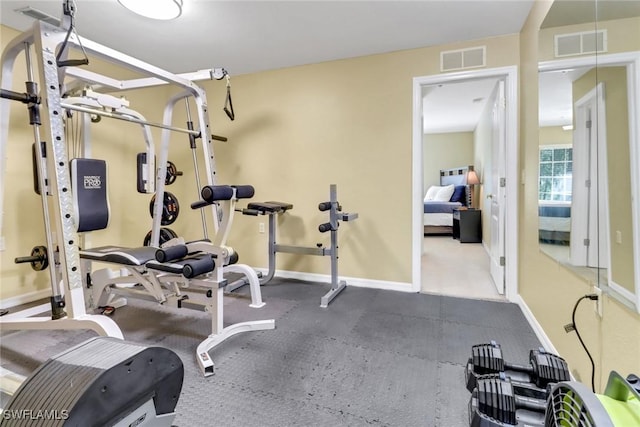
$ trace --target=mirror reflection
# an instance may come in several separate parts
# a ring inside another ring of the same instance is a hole
[[[634,251],[638,244],[638,213],[634,212],[633,199],[637,191],[637,155],[638,121],[638,90],[640,55],[640,2],[589,2],[555,1],[540,31],[539,124],[538,200],[539,232],[540,249],[568,268],[595,284],[611,287],[633,303],[637,301],[637,256]]]

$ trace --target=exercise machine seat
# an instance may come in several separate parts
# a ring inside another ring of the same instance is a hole
[[[80,257],[88,260],[131,266],[143,266],[150,261],[155,259],[156,247],[148,247],[128,248],[116,246],[104,246],[100,247],[80,250]]]
[[[147,268],[168,273],[181,275],[187,278],[191,278],[211,272],[215,269],[215,261],[211,255],[205,253],[163,263],[153,260],[146,263]]]
[[[279,213],[293,208],[293,204],[271,201],[266,202],[252,202],[247,205],[247,209],[258,211],[262,213]]]

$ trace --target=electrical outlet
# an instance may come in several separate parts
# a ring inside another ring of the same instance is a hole
[[[5,244],[5,239],[3,235],[1,238],[0,236],[0,251],[4,251],[6,249]]]
[[[259,233],[265,233],[265,224],[262,222],[260,222],[259,225]]]
[[[621,244],[622,242],[622,236],[621,231],[617,230],[615,233],[615,239],[616,243]]]
[[[594,285],[592,290],[594,291],[592,292],[598,296],[598,298],[595,302],[595,311],[601,319],[603,316],[603,312],[602,308],[603,306],[602,295],[602,291],[599,287]]]

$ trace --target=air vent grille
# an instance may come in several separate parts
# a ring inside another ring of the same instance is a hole
[[[28,6],[27,7],[16,9],[15,12],[20,13],[31,18],[45,22],[56,26],[60,26],[60,20],[46,13]]]
[[[555,57],[563,57],[607,52],[607,29],[593,31],[587,31],[576,33],[561,34],[554,37]]]
[[[486,65],[486,46],[477,47],[457,50],[445,51],[441,52],[441,71],[447,71],[460,70],[464,69],[482,67]]]

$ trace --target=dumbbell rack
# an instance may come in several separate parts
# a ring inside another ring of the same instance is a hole
[[[266,277],[272,277],[275,270],[275,254],[279,252],[295,254],[321,256],[331,256],[331,289],[322,297],[320,307],[327,308],[329,303],[346,287],[346,281],[338,279],[338,233],[339,221],[352,221],[358,218],[358,213],[343,213],[337,199],[337,187],[334,183],[330,187],[330,202],[319,203],[319,210],[324,211],[329,210],[330,215],[328,223],[321,224],[318,228],[320,232],[330,231],[331,247],[324,247],[319,244],[317,247],[309,247],[289,245],[285,245],[276,243],[276,222],[274,216],[271,214],[269,225],[269,275]]]

